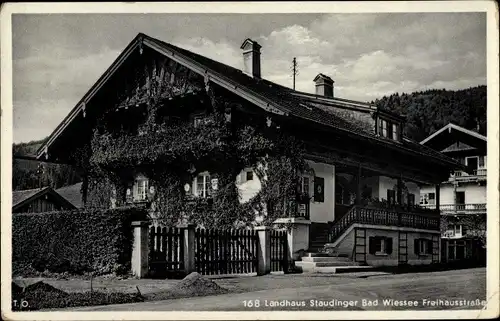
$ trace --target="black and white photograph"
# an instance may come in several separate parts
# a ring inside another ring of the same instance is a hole
[[[491,318],[499,315],[498,250],[498,20],[498,8],[493,1],[448,1],[414,2],[155,3],[5,4],[1,7],[2,119],[1,187],[2,225],[2,317],[11,320],[50,319],[230,319],[449,318]]]

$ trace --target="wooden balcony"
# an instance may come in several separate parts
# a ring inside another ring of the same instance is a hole
[[[398,209],[388,209],[355,205],[348,212],[333,223],[328,236],[328,242],[332,243],[346,230],[353,224],[357,223],[362,224],[412,228],[439,231],[440,229],[440,218],[435,211],[422,209],[415,210],[409,209],[406,211]]]
[[[477,170],[473,170],[472,174],[469,174],[465,172],[461,171],[457,171],[453,172],[450,176],[450,181],[454,181],[455,180],[461,182],[469,181],[473,181],[486,180],[487,174],[487,169],[475,169]]]
[[[447,215],[454,214],[469,214],[486,213],[486,203],[476,203],[474,204],[441,204],[439,207],[441,214]],[[431,204],[421,205],[428,209],[435,209],[437,205]]]

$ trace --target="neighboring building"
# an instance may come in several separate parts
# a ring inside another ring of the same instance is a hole
[[[76,207],[60,195],[50,187],[45,187],[43,188],[13,191],[12,196],[12,213],[38,213],[54,211],[75,209]]]
[[[316,94],[295,91],[261,78],[260,45],[248,38],[242,45],[245,68],[244,72],[194,53],[144,35],[140,33],[124,50],[117,59],[54,131],[38,152],[38,159],[75,163],[71,153],[92,141],[101,141],[111,148],[129,142],[130,148],[143,147],[133,153],[157,153],[160,149],[150,141],[137,145],[145,135],[139,125],[148,117],[149,103],[153,92],[162,105],[156,116],[162,119],[162,127],[150,135],[158,135],[175,123],[190,131],[205,125],[213,109],[224,106],[226,124],[253,126],[263,131],[270,129],[277,132],[293,134],[303,142],[312,172],[301,174],[301,191],[310,197],[298,206],[298,213],[294,219],[306,226],[311,225],[307,231],[303,250],[318,251],[327,242],[356,261],[374,265],[425,264],[439,261],[439,213],[435,210],[421,209],[415,202],[422,184],[438,184],[448,177],[452,170],[463,167],[453,160],[403,136],[404,118],[367,103],[348,100],[334,97],[333,79],[320,73],[315,79]],[[110,197],[103,195],[105,207],[154,200],[155,187],[138,165],[123,165],[121,154],[113,151],[112,166],[120,166],[126,188],[113,190]],[[198,168],[191,167],[194,180],[185,182],[184,189],[193,198],[211,198],[218,187],[218,181],[200,163]],[[257,176],[255,169],[259,163],[243,169],[235,179],[243,202],[247,202],[261,189],[262,183]],[[85,177],[82,190],[85,203],[88,195],[100,182]],[[105,137],[94,131],[97,121],[107,116],[109,128],[99,128],[112,133]],[[439,205],[439,188],[435,200]]]
[[[443,181],[440,188],[441,202],[439,208],[442,215],[442,237],[446,240],[443,249],[443,258],[450,261],[474,257],[485,254],[479,241],[480,248],[476,248],[479,240],[485,240],[486,232],[486,207],[487,201],[486,197],[487,169],[486,164],[487,148],[487,141],[486,137],[474,131],[463,128],[454,124],[450,123],[434,133],[420,143],[424,145],[439,151],[448,156],[455,159],[466,167],[467,171],[453,171],[447,180]],[[424,185],[421,189],[420,200],[421,207],[436,208],[434,187]]]
[[[73,204],[74,207],[79,208],[83,208],[83,203],[81,190],[82,186],[82,182],[71,185],[62,187],[55,190],[55,191],[72,204]]]

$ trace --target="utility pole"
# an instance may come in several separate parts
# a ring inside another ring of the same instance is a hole
[[[296,61],[296,57],[294,57],[292,63],[292,67],[293,83],[293,90],[295,90],[296,75],[298,75],[298,71],[297,66],[298,66]]]

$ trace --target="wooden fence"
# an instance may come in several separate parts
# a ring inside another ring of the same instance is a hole
[[[231,274],[240,274],[257,272],[258,262],[257,258],[259,242],[256,230],[226,230],[204,229],[196,229],[195,234],[195,268],[198,273],[206,275]]]
[[[289,271],[293,266],[293,261],[289,254],[287,232],[274,230],[261,231],[246,229],[238,229],[228,230],[196,228],[191,224],[189,227],[160,227],[156,226],[146,227],[149,237],[146,249],[149,253],[146,273],[151,277],[165,277],[182,275],[194,271],[204,275],[242,274],[255,273],[269,273],[269,269],[273,271]],[[264,266],[267,266],[267,272],[259,271],[259,257],[264,260]],[[263,250],[267,245],[270,249],[266,257],[262,257]],[[260,238],[258,233],[269,233],[266,237]],[[260,244],[262,240],[266,240],[267,244]]]
[[[153,276],[162,276],[183,271],[184,269],[184,229],[173,227],[159,227],[151,226],[149,234],[149,274]]]

